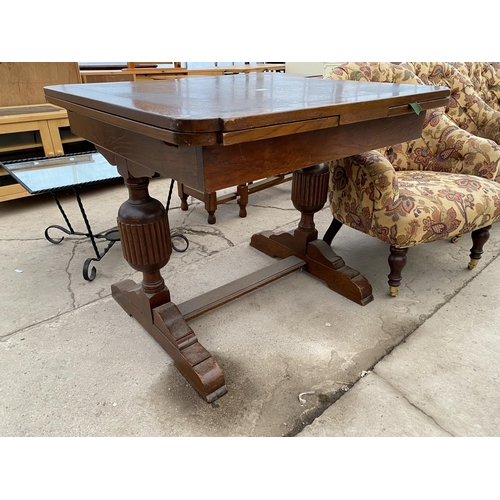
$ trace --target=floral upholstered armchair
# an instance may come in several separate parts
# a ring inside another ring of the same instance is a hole
[[[389,284],[391,295],[396,297],[409,248],[415,245],[472,233],[473,244],[470,256],[469,268],[474,268],[480,258],[492,224],[500,219],[500,183],[496,182],[500,167],[500,147],[492,141],[471,134],[455,125],[440,109],[427,111],[421,138],[412,141],[330,162],[329,202],[334,219],[323,240],[330,244],[342,223],[390,244],[389,267],[390,265]],[[404,83],[423,83],[410,71],[404,67],[387,63],[345,63],[334,68],[327,78]]]
[[[406,62],[401,65],[410,70],[426,84],[448,86],[451,90],[450,104],[444,112],[461,128],[475,135],[490,139],[500,145],[500,112],[492,108],[480,97],[470,79],[449,63],[441,62]]]

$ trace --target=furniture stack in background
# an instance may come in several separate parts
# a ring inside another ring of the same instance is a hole
[[[1,62],[0,67],[0,158],[2,162],[40,157],[51,157],[94,149],[93,145],[71,133],[66,110],[47,103],[43,91],[44,86],[59,84],[82,83],[77,62],[33,63]],[[31,195],[10,176],[2,167],[0,173],[0,202]]]
[[[407,111],[426,113],[421,138],[330,162],[330,177],[329,198],[333,221],[324,238],[329,245],[343,224],[390,244],[389,283],[391,296],[396,296],[401,282],[401,272],[406,263],[408,248],[419,244],[450,238],[454,241],[462,234],[471,233],[473,242],[468,268],[473,269],[479,261],[492,224],[500,219],[500,145],[500,112],[493,109],[483,101],[468,78],[448,63],[403,63],[399,65],[380,62],[348,62],[332,67],[326,78],[345,80],[445,86],[452,89],[449,104],[443,108]]]
[[[94,146],[71,133],[66,110],[57,107],[46,102],[43,90],[45,86],[61,84],[149,81],[189,77],[214,76],[255,73],[271,71],[284,72],[285,63],[228,64],[189,68],[189,64],[177,62],[141,62],[90,64],[71,62],[55,63],[7,62],[0,64],[0,162],[38,158],[44,158],[94,150]],[[240,208],[239,215],[245,218],[248,196],[255,192],[290,180],[290,175],[282,175],[237,187],[229,194],[203,193],[179,183],[178,187],[183,209],[188,210],[187,199],[191,196],[204,202],[210,224],[215,222],[215,210],[219,204],[232,200],[237,200]],[[0,166],[0,202],[31,195],[5,170]]]

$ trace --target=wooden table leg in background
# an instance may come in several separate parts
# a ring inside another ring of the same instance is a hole
[[[143,281],[139,285],[131,280],[126,280],[112,286],[112,295],[122,308],[143,326],[173,359],[177,368],[187,380],[207,402],[212,402],[227,392],[224,376],[218,364],[208,351],[203,347],[177,307],[170,299],[170,293],[160,272],[161,268],[168,263],[172,250],[168,218],[164,206],[157,200],[150,197],[148,191],[149,177],[134,178],[130,177],[124,180],[129,192],[129,200],[123,203],[118,212],[118,224],[124,257],[133,269],[143,272]]]
[[[294,231],[276,234],[266,231],[253,235],[250,245],[272,257],[286,258],[294,255],[306,262],[305,270],[326,282],[329,288],[351,300],[361,305],[365,305],[373,300],[371,285],[366,278],[357,271],[347,266],[341,257],[336,254],[326,242],[317,239],[318,235],[314,222],[314,214],[323,208],[327,198],[329,172],[327,163],[323,163],[311,167],[295,171],[292,180],[292,202],[297,210],[301,211],[301,219],[298,226]]]

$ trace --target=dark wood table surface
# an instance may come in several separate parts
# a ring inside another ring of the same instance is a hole
[[[370,283],[358,272],[348,267],[318,235],[313,217],[326,203],[329,173],[324,162],[420,137],[426,109],[446,106],[451,91],[445,87],[327,80],[275,73],[254,74],[159,81],[47,86],[45,92],[48,102],[67,109],[72,132],[92,142],[111,164],[116,165],[128,188],[129,198],[119,209],[118,222],[124,257],[133,268],[143,273],[142,284],[127,280],[112,286],[113,298],[130,314],[134,316],[171,356],[179,370],[206,401],[210,403],[227,392],[223,373],[214,358],[199,342],[187,321],[193,318],[298,269],[302,268],[323,280],[329,288],[362,305],[373,300]],[[156,172],[204,192],[211,192],[294,170],[292,185],[292,202],[302,216],[296,230],[276,235],[266,231],[251,236],[251,246],[281,260],[264,269],[179,305],[173,303],[160,271],[168,263],[171,253],[168,217],[162,204],[148,195],[149,178]]]

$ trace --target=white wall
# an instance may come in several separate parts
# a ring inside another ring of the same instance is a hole
[[[285,72],[295,74],[319,74],[323,75],[323,62],[285,62]]]

